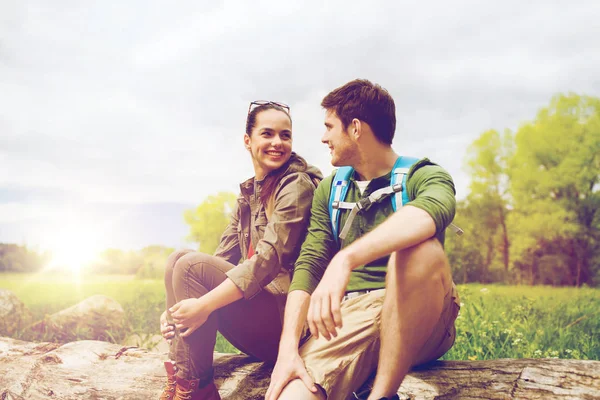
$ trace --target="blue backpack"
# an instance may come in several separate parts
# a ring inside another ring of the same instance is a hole
[[[391,200],[394,212],[400,207],[409,202],[408,193],[406,189],[406,183],[409,170],[419,159],[417,158],[400,156],[396,161],[393,167],[389,186],[376,190],[367,197],[363,198],[358,203],[351,203],[343,201],[347,194],[349,181],[355,169],[348,166],[340,167],[337,171],[334,178],[329,200],[329,212],[332,230],[335,240],[339,243],[338,237],[344,240],[357,213],[363,209],[370,207],[373,203],[377,203],[390,196],[393,195]],[[339,217],[341,209],[347,209],[351,210],[350,214],[347,219],[341,232],[339,232]],[[464,232],[454,224],[449,225],[457,234],[461,235]]]

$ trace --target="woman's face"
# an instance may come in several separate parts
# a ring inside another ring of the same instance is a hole
[[[245,134],[244,140],[246,148],[250,151],[254,167],[256,179],[261,180],[270,172],[280,167],[289,160],[292,150],[292,141],[291,122],[289,116],[284,112],[273,109],[268,109],[258,113],[256,117],[256,123],[250,135]]]

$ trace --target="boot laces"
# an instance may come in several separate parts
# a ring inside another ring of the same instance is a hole
[[[191,400],[193,390],[185,390],[181,388],[180,387],[178,391],[177,389],[177,395],[175,399],[173,400]]]
[[[160,400],[172,400],[175,393],[176,387],[176,383],[175,379],[167,379],[167,382],[164,387],[163,392],[160,398]]]

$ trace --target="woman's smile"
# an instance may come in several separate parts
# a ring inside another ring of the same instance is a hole
[[[282,151],[270,150],[265,152],[272,158],[273,158],[277,159],[283,156],[284,153]]]

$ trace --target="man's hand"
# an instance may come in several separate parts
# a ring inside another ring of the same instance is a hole
[[[160,330],[161,334],[170,346],[172,340],[175,335],[175,328],[173,324],[169,324],[167,320],[167,311],[165,311],[161,314],[160,319]]]
[[[182,300],[169,309],[175,323],[175,327],[179,330],[181,337],[186,337],[192,334],[197,329],[203,325],[213,311],[210,307],[208,307],[202,299],[191,298]]]
[[[328,340],[337,336],[337,328],[342,328],[342,320],[340,306],[349,281],[351,270],[351,266],[349,262],[341,251],[332,259],[316,289],[311,296],[310,304],[307,316],[309,327],[312,335],[318,338],[320,333]]]
[[[317,393],[317,389],[313,381],[306,370],[304,363],[299,355],[297,351],[290,355],[289,353],[284,355],[280,352],[280,356],[277,361],[271,376],[270,384],[266,393],[265,400],[277,400],[283,390],[289,382],[295,379],[301,379],[309,391],[313,393]]]

